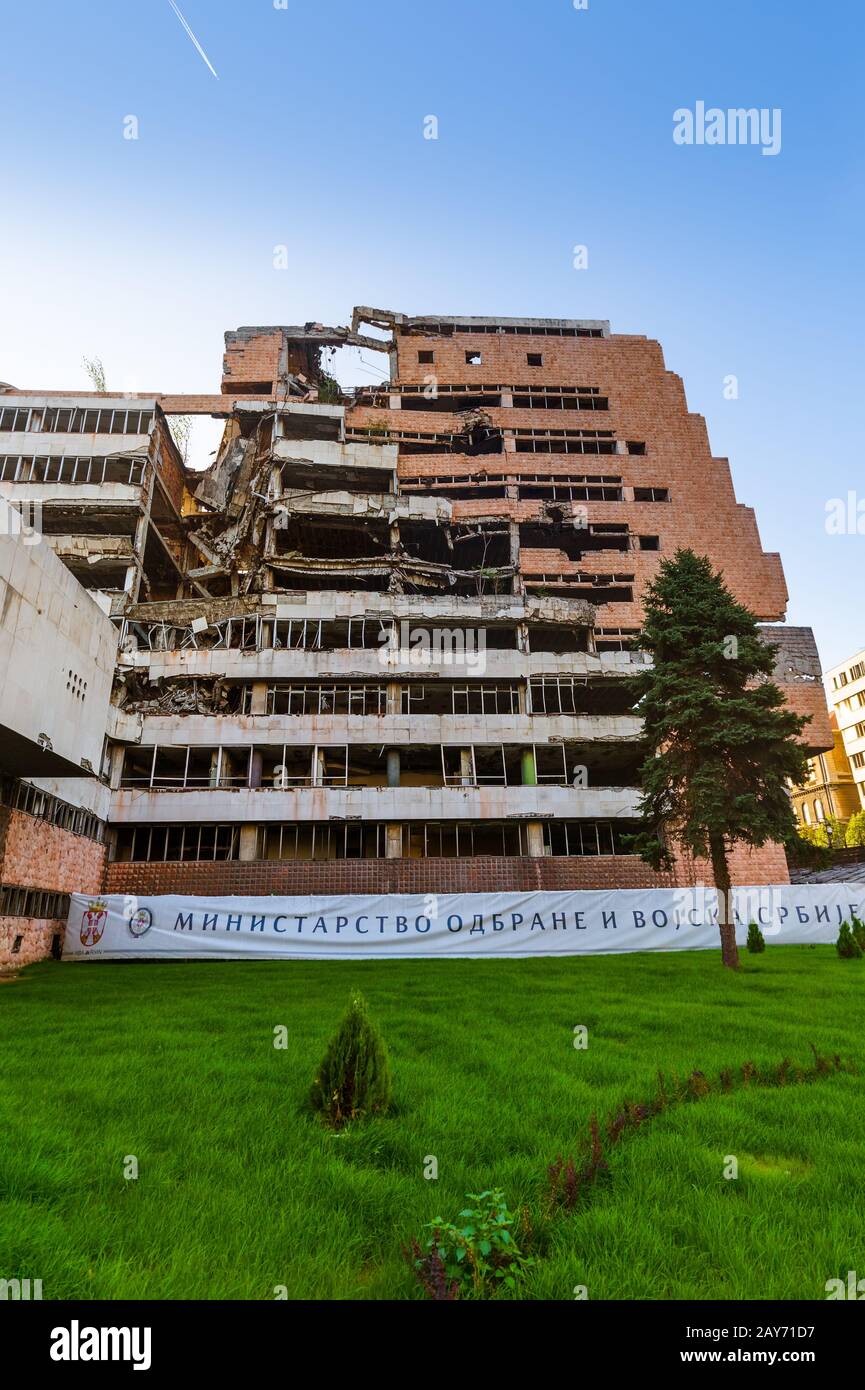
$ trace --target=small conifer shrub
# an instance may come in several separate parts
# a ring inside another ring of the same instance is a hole
[[[760,953],[765,951],[765,941],[758,924],[752,921],[749,925],[747,940],[747,950],[751,953]]]
[[[854,913],[851,917],[851,929],[852,935],[862,951],[865,952],[865,924]]]
[[[356,990],[351,996],[348,1007],[317,1071],[311,1088],[310,1099],[312,1106],[331,1127],[337,1129],[349,1121],[367,1116],[386,1113],[390,1106],[392,1086],[389,1058],[385,1044],[378,1029],[369,1018],[366,1000]]]
[[[842,922],[836,944],[836,949],[839,956],[844,959],[860,958],[863,952],[848,922]]]

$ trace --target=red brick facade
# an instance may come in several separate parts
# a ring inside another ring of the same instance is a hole
[[[266,896],[272,894],[295,896],[326,894],[412,894],[597,890],[663,887],[711,882],[711,872],[706,865],[683,864],[673,873],[656,873],[634,856],[604,856],[596,857],[572,857],[373,860],[324,862],[227,861],[211,863],[112,863],[106,867],[105,892],[142,895],[177,894]],[[779,846],[768,846],[752,855],[737,850],[730,863],[734,883],[789,882],[785,856]]]
[[[72,892],[97,892],[101,890],[105,871],[106,847],[84,836],[74,834],[26,813],[0,806],[0,882],[6,886],[64,894]],[[62,934],[65,923],[62,918],[39,918],[16,916],[0,916],[0,970],[18,967],[51,954],[53,938]]]

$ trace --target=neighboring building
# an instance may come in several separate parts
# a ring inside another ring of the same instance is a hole
[[[665,368],[659,344],[645,338],[610,334],[607,323],[572,320],[421,318],[359,308],[351,329],[320,326],[243,328],[227,334],[221,394],[210,396],[0,396],[0,454],[8,456],[17,499],[41,504],[51,542],[75,572],[89,576],[119,628],[120,650],[108,736],[110,861],[104,885],[109,891],[259,893],[563,889],[695,882],[709,869],[681,860],[673,874],[658,875],[624,850],[639,800],[640,724],[630,711],[622,680],[643,658],[629,649],[641,627],[641,594],[665,556],[686,545],[708,555],[779,648],[776,675],[794,709],[812,716],[805,738],[815,753],[832,746],[811,630],[782,627],[787,595],[779,556],[762,551],[753,512],[736,501],[726,460],[712,457],[703,419],[688,412],[681,380]],[[172,414],[224,417],[223,449],[206,473],[185,470],[167,429]],[[390,380],[343,395],[326,371],[326,351],[343,345],[388,355]],[[779,846],[732,856],[736,881],[785,882],[786,862]],[[71,456],[110,470],[96,487],[68,465]]]
[[[98,891],[102,886],[105,862],[105,828],[110,797],[107,786],[99,780],[116,658],[117,632],[112,622],[37,534],[23,526],[18,511],[0,499],[0,967],[23,963],[58,949],[71,891]]]
[[[855,810],[865,808],[865,648],[846,661],[830,669],[826,675],[826,688],[830,706],[834,712],[841,735],[845,752],[856,788],[859,804]]]
[[[836,819],[844,822],[861,809],[859,797],[846,754],[843,737],[837,725],[836,716],[832,712],[830,719],[834,740],[832,749],[815,755],[808,763],[808,775],[801,785],[792,787],[790,793],[797,819],[802,826],[814,827],[826,820]]]

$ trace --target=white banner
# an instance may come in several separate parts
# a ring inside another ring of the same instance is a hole
[[[64,959],[187,958],[353,958],[533,956],[718,948],[717,900],[714,888],[696,887],[665,890],[617,890],[545,893],[287,897],[90,896],[73,894],[65,938]],[[744,945],[750,920],[759,924],[767,943],[834,943],[841,923],[855,914],[865,919],[865,883],[739,888],[734,891],[738,942]]]

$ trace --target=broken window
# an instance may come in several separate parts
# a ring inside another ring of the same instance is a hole
[[[476,350],[467,350],[465,354],[466,365],[478,366],[482,364],[482,355],[480,351]]]
[[[510,784],[506,765],[505,748],[501,745],[477,745],[472,748],[475,767],[475,783],[479,786],[491,785],[504,786]]]
[[[418,353],[418,360],[419,364],[434,364],[434,352],[431,350],[420,350]]]
[[[229,860],[238,858],[239,838],[239,827],[229,824],[212,824],[207,826],[163,825],[121,826],[117,829],[111,858],[116,862],[195,861],[200,859]]]
[[[627,823],[587,821],[555,821],[544,823],[545,854],[557,856],[596,856],[629,853],[624,843],[628,833],[634,833],[636,827]]]
[[[529,627],[529,648],[531,652],[561,653],[566,652],[583,652],[588,650],[588,634],[586,628],[575,628],[562,625],[550,626],[536,624]]]
[[[616,454],[616,441],[612,431],[551,431],[532,430],[517,432],[515,437],[516,453],[579,454]]]
[[[639,441],[627,441],[627,453],[633,455],[646,455],[646,446],[645,442]]]
[[[314,770],[313,785],[328,787],[348,785],[348,745],[322,746],[316,745],[314,752],[313,764]]]
[[[185,786],[188,748],[168,747],[156,747],[151,786],[156,788],[181,789]],[[207,755],[208,766],[210,762],[210,755]]]
[[[527,832],[524,826],[518,823],[484,822],[480,823],[460,822],[430,822],[426,823],[412,823],[403,829],[409,832],[404,837],[404,854],[411,858],[472,858],[482,855],[494,857],[512,857],[527,854]]]
[[[152,785],[153,770],[156,748],[152,746],[127,747],[124,752],[123,769],[120,783],[121,787],[140,787]]]
[[[268,685],[266,708],[266,714],[303,716],[316,715],[382,715],[386,713],[386,686],[369,684],[347,685],[303,682],[296,685]]]
[[[280,749],[269,748],[262,750],[262,786],[279,791],[298,786],[309,786],[313,784],[313,749],[284,746]]]
[[[567,761],[564,744],[534,744],[535,771],[538,784],[567,785],[569,781]]]
[[[559,677],[535,678],[530,683],[530,705],[532,714],[574,714],[582,710],[582,696],[587,682],[578,678],[557,676]]]
[[[639,637],[639,629],[623,628],[598,628],[595,634],[595,651],[600,652],[632,652],[632,646],[633,640]]]
[[[622,501],[621,478],[611,476],[544,475],[518,474],[518,496],[520,500],[545,499],[579,501]]]
[[[100,409],[47,407],[0,412],[0,430],[28,430],[45,433],[148,434],[151,430],[153,417],[152,412],[138,409]]]
[[[312,619],[287,620],[279,619],[273,622],[272,646],[277,649],[287,648],[328,651],[356,648],[381,648],[389,638],[393,628],[393,619],[369,618],[328,622]]]
[[[466,748],[455,746],[442,745],[441,754],[443,785],[448,786],[473,786],[475,782],[475,772],[473,751],[471,747]]]
[[[543,367],[543,354],[539,353],[527,353],[527,364],[532,367]]]
[[[139,487],[143,481],[146,460],[140,457],[72,456],[35,456],[29,457],[0,455],[0,481],[92,484],[117,483]]]
[[[426,388],[419,391],[411,391],[406,387],[401,388],[401,407],[403,411],[438,411],[450,414],[500,407],[502,402],[501,392],[498,388],[481,386],[474,389],[467,386],[458,391],[453,387],[438,386],[435,396],[426,395]]]
[[[600,575],[547,573],[527,574],[524,582],[527,590],[543,592],[544,596],[576,596],[596,605],[633,602],[633,575]]]
[[[597,388],[587,387],[573,387],[569,388],[538,385],[513,387],[513,407],[522,409],[595,410],[604,411],[608,410],[608,399],[600,395]]]
[[[262,826],[259,833],[258,858],[271,860],[327,860],[381,858],[385,857],[386,825],[374,823],[356,824],[347,822],[334,824],[306,823],[279,824]]]
[[[534,715],[552,715],[597,714],[616,715],[631,712],[634,700],[625,681],[572,676],[551,676],[531,679],[529,689],[530,713]]]
[[[634,488],[634,500],[637,502],[670,502],[669,492],[667,488],[653,487]]]
[[[451,703],[451,714],[507,714],[519,712],[519,688],[514,685],[497,685],[493,684],[475,685],[465,684],[450,687]]]
[[[0,411],[0,432],[13,432],[17,433],[27,431],[30,413],[30,408],[7,408]]]

